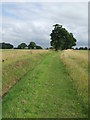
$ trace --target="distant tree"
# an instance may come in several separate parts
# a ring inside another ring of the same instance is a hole
[[[42,47],[40,46],[36,46],[36,49],[42,49]]]
[[[47,46],[46,50],[50,49],[48,48]]]
[[[53,49],[53,47],[48,48],[51,49]]]
[[[30,42],[29,46],[28,44],[28,49],[35,49],[36,47],[36,43],[34,42]]]
[[[86,48],[85,46],[84,50],[88,50],[87,46]]]
[[[77,46],[75,49],[78,50]]]
[[[18,47],[14,47],[14,49],[18,49]]]
[[[62,49],[60,50],[67,49],[71,49],[73,45],[74,47],[76,44],[76,40],[73,36],[73,34],[68,32],[65,28],[62,27],[62,25],[56,24],[57,25],[53,25],[54,27],[54,31],[53,29],[51,35],[50,33],[51,39],[51,43],[50,41],[51,47],[52,45],[54,49],[55,47],[55,50]]]
[[[83,47],[79,47],[79,50],[83,50]]]
[[[19,44],[17,48],[20,49],[25,49],[25,47],[27,47],[26,43],[21,43],[20,46]]]
[[[0,43],[0,49],[2,49],[2,43]]]
[[[80,47],[79,50],[88,50],[88,48],[86,47]]]
[[[5,42],[1,43],[0,44],[0,49],[12,49],[13,47],[13,45],[9,43],[3,43]]]

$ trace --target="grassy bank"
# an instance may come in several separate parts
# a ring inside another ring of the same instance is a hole
[[[49,54],[48,51],[44,50],[36,50],[38,51],[32,50],[3,50],[2,53],[2,93],[3,95],[15,84],[28,72],[28,70],[30,71],[31,70],[38,64],[42,61],[43,57],[44,57]]]
[[[88,105],[88,51],[84,51],[80,50],[81,51],[75,50],[66,50],[62,52],[61,57],[62,60],[66,66],[68,73],[70,76],[76,89],[80,99],[81,99],[83,106],[87,111]]]

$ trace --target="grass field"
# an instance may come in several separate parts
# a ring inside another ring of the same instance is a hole
[[[87,51],[73,51],[69,50],[61,52],[61,51],[57,52],[44,50],[39,51],[19,50],[5,50],[1,53],[3,53],[2,60],[2,73],[3,87],[2,91],[3,97],[3,107],[2,111],[3,115],[3,118],[59,118],[84,118],[88,117],[88,108],[87,104],[88,100],[88,89],[87,91],[88,85],[88,56]],[[7,93],[6,95],[4,94]]]
[[[61,58],[66,66],[68,72],[70,77],[71,77],[72,80],[74,85],[75,85],[75,87],[79,96],[80,96],[79,99],[81,99],[83,105],[85,106],[83,106],[87,111],[88,109],[88,51],[79,50],[81,51],[76,50],[72,51],[74,50],[67,50],[63,52],[62,51]]]
[[[47,52],[48,55],[47,51],[43,50],[42,52],[41,50],[35,51],[31,50],[33,51],[27,50],[3,50],[2,59],[2,72],[3,70],[2,79],[3,79],[2,84],[2,94],[4,95],[14,84],[18,82],[19,79],[20,81],[20,78],[24,76],[28,71],[29,69],[29,71],[33,69],[35,66],[36,65],[40,62],[44,55],[45,56]]]

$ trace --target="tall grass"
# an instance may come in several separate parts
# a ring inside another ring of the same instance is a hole
[[[66,66],[68,73],[72,79],[73,85],[74,85],[76,89],[80,99],[81,99],[83,105],[86,109],[88,106],[88,51],[84,51],[70,50],[66,50],[62,52],[61,57],[61,58]]]
[[[3,50],[2,53],[2,93],[3,95],[15,84],[30,70],[32,70],[35,66],[37,64],[42,61],[43,56],[48,54],[48,51],[46,50],[47,51],[43,50]]]

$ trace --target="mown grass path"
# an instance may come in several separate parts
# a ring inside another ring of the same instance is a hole
[[[70,78],[64,65],[60,58],[60,52],[53,52],[44,58],[42,62],[38,65],[31,71],[30,71],[13,87],[3,99],[3,117],[9,118],[7,117],[18,118],[62,118],[78,118],[76,117],[80,118],[87,117],[87,114],[85,114],[84,110],[78,98],[76,91],[73,86],[71,78]]]

